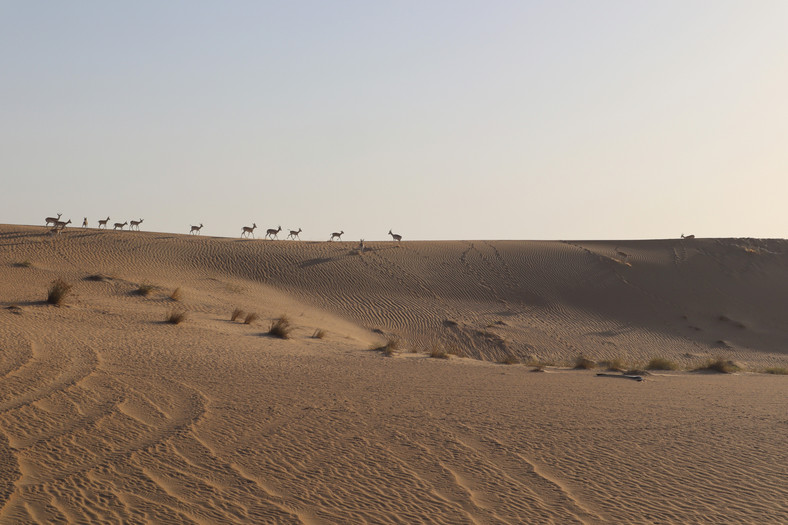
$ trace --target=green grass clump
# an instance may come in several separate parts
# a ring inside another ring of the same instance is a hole
[[[576,358],[574,365],[574,369],[593,369],[597,366],[595,362],[581,355]]]
[[[788,375],[788,368],[782,367],[771,367],[764,370],[764,373],[770,374],[781,375]]]
[[[662,357],[656,357],[651,359],[648,363],[646,367],[647,370],[676,370],[680,367],[674,362]]]
[[[253,323],[254,321],[258,319],[258,314],[254,312],[252,312],[247,314],[244,320],[244,324],[248,325]]]
[[[168,314],[165,320],[169,323],[177,325],[181,323],[186,320],[187,316],[187,312],[182,310],[171,310]]]
[[[236,307],[233,311],[231,315],[231,321],[235,321],[240,317],[244,315],[244,311],[241,309]]]
[[[60,278],[58,278],[52,282],[49,288],[47,298],[47,303],[58,306],[63,304],[67,295],[71,292],[72,286]]]
[[[270,328],[268,332],[269,335],[283,339],[289,339],[292,331],[292,327],[289,319],[287,315],[283,314],[279,318],[272,321]]]

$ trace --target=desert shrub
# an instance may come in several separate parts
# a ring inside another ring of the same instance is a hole
[[[432,358],[443,359],[449,359],[449,353],[439,344],[435,343],[428,349],[427,353],[428,357]]]
[[[520,362],[520,361],[516,356],[512,355],[509,355],[499,362],[501,364],[512,365],[521,363]]]
[[[625,369],[625,366],[623,360],[619,358],[612,358],[599,362],[600,366],[606,368],[606,370],[619,372]]]
[[[588,359],[582,355],[580,355],[575,359],[574,366],[575,369],[592,369],[596,368],[596,364],[593,360]]]
[[[166,322],[173,324],[179,324],[186,320],[187,316],[187,312],[182,310],[171,310],[168,314],[166,318]]]
[[[47,303],[59,306],[65,301],[66,296],[70,293],[72,286],[60,278],[58,278],[52,282],[48,290]]]
[[[325,338],[326,334],[325,330],[320,329],[316,329],[313,334],[312,337],[317,339],[321,339]]]
[[[394,355],[397,351],[401,349],[402,344],[399,338],[393,337],[389,337],[384,345],[375,348],[373,349],[382,352],[384,356],[390,357]]]
[[[741,369],[739,367],[730,361],[721,358],[709,359],[704,365],[703,365],[695,369],[695,371],[708,371],[722,373],[732,373]]]
[[[26,260],[21,262],[15,263],[15,265],[14,266],[22,268],[31,268],[33,265],[32,261]]]
[[[676,370],[680,367],[674,362],[662,357],[656,357],[651,359],[648,363],[646,367],[647,370]]]
[[[155,289],[156,287],[152,285],[148,284],[142,284],[137,288],[136,293],[139,295],[146,297],[151,295]]]
[[[788,368],[782,367],[771,367],[765,369],[764,372],[768,374],[783,375],[788,375]]]
[[[183,297],[183,293],[180,287],[178,287],[170,294],[170,298],[174,301],[181,301]]]
[[[231,315],[231,321],[235,321],[240,317],[244,315],[244,311],[241,309],[236,307],[233,311]]]
[[[248,325],[252,323],[256,320],[258,319],[258,314],[254,312],[249,312],[246,316],[243,323]]]
[[[283,314],[279,318],[272,321],[268,334],[272,336],[277,337],[283,339],[289,339],[292,328],[290,321],[287,315]]]

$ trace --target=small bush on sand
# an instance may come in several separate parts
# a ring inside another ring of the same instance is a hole
[[[52,282],[48,291],[47,299],[47,303],[59,306],[65,301],[66,296],[70,293],[72,286],[63,280],[59,278]]]
[[[600,362],[599,365],[609,371],[613,371],[617,372],[624,371],[625,367],[623,360],[619,358],[612,358]]]
[[[647,370],[676,370],[680,367],[674,362],[662,357],[651,358],[646,367]]]
[[[509,355],[502,360],[501,359],[500,364],[511,365],[518,364],[520,363],[519,359],[515,356],[513,355]]]
[[[253,323],[254,321],[258,319],[258,314],[254,312],[249,312],[246,316],[243,323],[248,325]]]
[[[186,311],[180,310],[171,310],[168,314],[166,318],[166,322],[173,324],[179,324],[186,320],[187,316]]]
[[[182,291],[180,287],[177,287],[170,295],[170,299],[174,301],[181,301],[183,297],[183,295]]]
[[[402,345],[400,340],[395,337],[389,337],[384,345],[375,349],[382,352],[385,356],[390,357],[394,355],[398,350],[400,350]]]
[[[244,315],[244,311],[243,310],[239,308],[235,308],[232,313],[231,316],[231,321],[235,321],[240,317]]]
[[[704,365],[695,369],[694,371],[705,371],[723,373],[732,373],[740,370],[739,366],[736,365],[730,361],[720,358],[708,360]]]
[[[138,293],[136,294],[146,297],[151,295],[155,289],[156,287],[152,285],[148,284],[140,284],[136,291]]]
[[[25,261],[19,262],[14,265],[14,266],[22,268],[31,268],[33,265],[32,261],[26,260]]]
[[[268,334],[272,336],[277,337],[283,339],[289,339],[292,328],[289,319],[287,315],[283,314],[279,318],[272,321]]]
[[[782,367],[771,367],[765,369],[764,372],[768,374],[783,375],[788,375],[788,368]]]
[[[443,359],[449,359],[449,353],[439,344],[435,343],[429,348],[427,353],[428,357],[432,358]]]
[[[312,336],[312,337],[317,339],[321,339],[325,338],[326,334],[325,330],[320,329],[316,329]]]
[[[582,355],[580,355],[575,359],[574,368],[577,369],[592,369],[596,368],[596,364],[593,360],[588,359]]]

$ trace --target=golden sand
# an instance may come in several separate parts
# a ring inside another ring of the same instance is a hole
[[[788,514],[788,377],[758,373],[768,367],[788,367],[788,241],[729,239],[594,242],[459,241],[443,242],[367,242],[363,254],[354,243],[245,240],[143,232],[75,230],[48,236],[44,227],[0,226],[0,523],[267,523],[786,523]],[[527,364],[501,365],[502,360],[570,365],[580,354],[594,361],[618,359],[634,368],[659,355],[689,369],[717,356],[736,363],[746,371],[725,375],[659,371],[638,382],[555,365],[538,375]],[[47,287],[58,277],[74,286],[61,307],[46,304]],[[288,340],[268,336],[270,323],[285,313],[294,327]],[[467,358],[430,359],[425,352],[436,346]],[[375,350],[396,337],[402,346],[391,358]],[[249,324],[229,319],[235,307],[259,317]],[[175,325],[164,320],[170,312],[186,312],[185,322]],[[140,285],[154,286],[146,296]]]

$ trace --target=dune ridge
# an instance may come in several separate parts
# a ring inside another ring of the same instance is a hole
[[[544,360],[570,360],[580,353],[596,359],[618,356],[637,363],[657,354],[688,364],[721,353],[754,369],[786,363],[784,320],[788,244],[783,240],[719,239],[601,242],[456,241],[436,242],[367,242],[362,254],[355,244],[244,240],[145,232],[68,231],[49,237],[41,227],[0,225],[0,490],[2,522],[253,523],[782,523],[788,520],[788,443],[785,412],[788,384],[784,377],[759,374],[701,375],[682,372],[655,373],[642,383],[594,377],[594,372],[553,368],[546,374],[531,374],[529,367],[494,364],[507,355]],[[455,346],[474,359],[432,359],[408,352],[435,341]],[[61,308],[43,304],[47,286],[57,276],[73,284],[73,292]],[[267,337],[268,322],[285,312],[296,326],[290,341]],[[370,350],[391,335],[404,339],[403,350],[391,359]],[[250,325],[229,320],[235,306],[261,317]],[[174,307],[188,312],[188,319],[177,327],[163,320]],[[136,293],[141,283],[156,286],[148,297]],[[324,340],[311,337],[317,328],[327,331]],[[179,301],[169,297],[176,287],[183,292]]]

